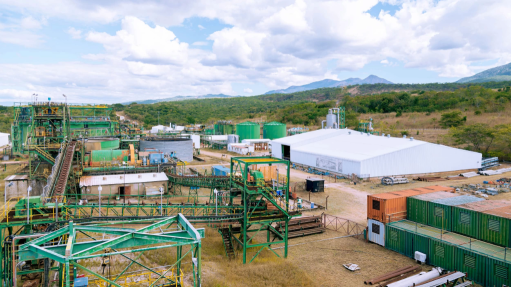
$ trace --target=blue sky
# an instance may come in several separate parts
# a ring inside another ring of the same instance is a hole
[[[482,5],[480,1],[428,0],[350,0],[328,1],[297,0],[245,2],[219,1],[191,1],[176,3],[125,1],[116,0],[107,2],[53,0],[52,5],[34,2],[0,1],[0,59],[0,102],[25,101],[35,92],[43,96],[59,97],[64,93],[75,102],[121,102],[130,100],[224,93],[231,95],[255,95],[295,85],[302,85],[327,78],[341,80],[354,77],[363,78],[376,75],[395,83],[453,82],[461,78],[511,61],[511,43],[496,30],[507,31],[511,23],[507,16],[510,8],[505,1],[491,0]],[[483,5],[485,14],[477,13]]]

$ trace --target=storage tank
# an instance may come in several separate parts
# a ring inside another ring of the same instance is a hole
[[[175,153],[177,158],[183,161],[187,162],[191,162],[193,159],[193,140],[188,138],[146,138],[140,140],[140,150],[145,151],[154,150],[162,152],[165,154]]]
[[[236,125],[236,133],[239,137],[239,141],[241,141],[245,139],[260,139],[260,128],[259,124],[247,121],[247,122],[240,123]]]
[[[337,115],[333,114],[332,110],[330,109],[326,117],[326,124],[327,128],[337,128]]]
[[[263,138],[272,140],[281,138],[286,137],[287,133],[287,125],[276,121],[264,124],[263,129]]]

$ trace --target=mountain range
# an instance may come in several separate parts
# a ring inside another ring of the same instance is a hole
[[[339,81],[335,80],[327,79],[320,81],[315,82],[300,86],[292,86],[285,89],[277,90],[273,90],[266,93],[265,94],[287,93],[291,93],[304,91],[316,89],[321,88],[342,87],[351,85],[372,84],[377,84],[381,83],[386,84],[393,84],[393,83],[385,79],[378,77],[374,75],[371,75],[364,79],[356,78],[349,78],[345,80]]]
[[[177,101],[186,100],[197,99],[218,98],[225,98],[238,97],[236,96],[231,96],[223,94],[206,94],[208,95],[194,96],[177,96],[169,98],[157,99],[152,99],[140,101],[134,101],[121,103],[121,104],[126,105],[133,103],[144,104],[151,104],[160,102]]]
[[[497,82],[502,81],[511,81],[511,63],[509,63],[504,65],[489,69],[476,74],[470,77],[466,77],[461,79],[456,82],[458,83],[472,83],[489,82],[493,81]]]

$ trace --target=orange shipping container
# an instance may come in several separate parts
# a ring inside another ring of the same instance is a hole
[[[372,195],[368,195],[367,200],[367,218],[379,221],[379,222],[386,223],[406,219],[406,197],[436,192],[440,191],[455,192],[454,188],[435,185],[435,186],[424,187],[411,189],[378,194]]]

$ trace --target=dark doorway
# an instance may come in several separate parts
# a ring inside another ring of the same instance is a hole
[[[283,159],[290,160],[290,146],[284,145],[282,145],[282,153]]]

